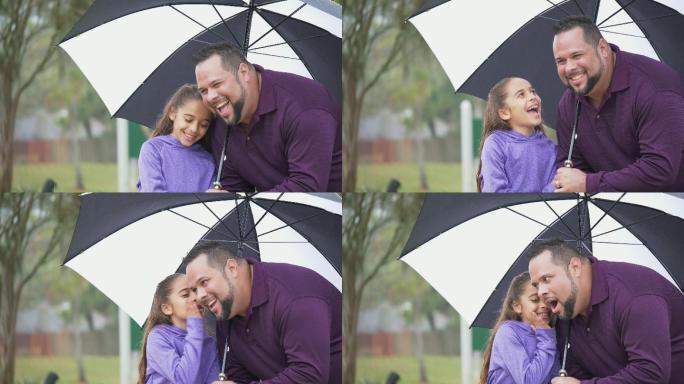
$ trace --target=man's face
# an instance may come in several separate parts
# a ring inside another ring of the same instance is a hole
[[[233,306],[235,295],[235,290],[232,276],[223,269],[219,270],[208,263],[207,255],[201,255],[186,266],[186,271],[188,282],[191,288],[197,292],[197,304],[212,311],[218,320],[228,320],[234,316]]]
[[[586,95],[590,93],[605,72],[606,64],[605,59],[601,56],[599,47],[594,47],[585,41],[583,30],[579,26],[572,29],[561,33],[554,37],[553,46],[553,51],[559,77],[563,84],[579,95]],[[606,44],[603,41],[599,44]]]
[[[230,71],[224,68],[220,56],[215,55],[196,65],[196,75],[197,85],[206,106],[223,119],[229,125],[235,125],[241,123],[245,100],[246,90],[244,84]]]
[[[567,266],[554,264],[550,250],[544,252],[530,260],[529,269],[532,285],[537,288],[539,297],[543,300],[553,313],[557,315],[559,319],[568,320],[574,318],[577,312],[575,306],[577,300],[578,288],[577,281],[571,276]]]

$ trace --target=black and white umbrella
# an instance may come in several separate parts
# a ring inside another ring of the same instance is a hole
[[[288,263],[312,269],[328,280],[341,291],[341,199],[336,194],[262,193],[254,195],[219,194],[90,194],[82,196],[79,216],[64,264],[77,272],[106,295],[140,325],[145,322],[157,283],[170,274],[184,271],[182,260],[190,249],[201,241],[217,240],[225,242],[238,254],[263,261]]]
[[[342,14],[340,6],[328,0],[130,0],[124,1],[96,0],[59,45],[68,53],[92,85],[113,117],[121,117],[152,128],[169,97],[183,84],[196,82],[192,57],[200,48],[210,43],[228,42],[242,49],[249,61],[269,69],[297,74],[320,81],[336,98],[341,101],[341,58]]]
[[[513,277],[527,270],[528,264],[525,254],[528,248],[545,239],[560,238],[579,248],[584,254],[593,254],[597,259],[635,263],[655,270],[681,289],[684,285],[684,201],[682,196],[651,193],[638,193],[624,194],[611,193],[593,195],[557,194],[428,194],[401,257],[443,296],[471,326],[491,328],[497,319],[503,298]]]
[[[684,76],[684,15],[684,0],[524,0],[510,1],[488,0],[472,1],[428,0],[410,20],[430,47],[445,71],[456,91],[473,95],[485,99],[490,88],[501,79],[512,76],[526,78],[536,88],[544,103],[544,121],[555,128],[556,109],[564,88],[557,74],[552,51],[553,32],[551,27],[561,18],[572,15],[584,15],[595,21],[607,41],[616,44],[623,50],[648,56],[666,63]]]

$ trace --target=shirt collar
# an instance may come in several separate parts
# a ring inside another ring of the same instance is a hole
[[[250,301],[250,305],[248,311],[248,317],[253,311],[253,309],[267,302],[268,300],[268,292],[265,274],[262,263],[252,258],[246,258],[245,260],[253,267],[251,296]]]
[[[614,67],[611,81],[609,87],[609,92],[612,93],[620,91],[629,88],[629,67],[625,61],[626,59],[623,52],[619,49],[618,45],[610,44],[611,49],[615,54],[615,63]]]
[[[588,310],[587,315],[591,314],[593,306],[598,304],[608,299],[608,286],[603,268],[603,263],[592,257],[590,259],[592,263],[591,265],[592,269],[592,278],[591,299],[590,306]]]
[[[269,113],[277,109],[274,85],[273,86],[272,72],[264,69],[261,65],[253,64],[255,70],[261,74],[261,85],[257,108],[254,117],[256,117],[251,124],[253,124],[259,121],[261,116]]]

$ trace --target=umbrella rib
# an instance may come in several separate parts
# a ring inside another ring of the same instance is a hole
[[[210,0],[210,3],[217,14],[221,20],[222,23],[226,28],[238,46],[240,45],[240,44],[236,36],[235,36],[223,17],[218,10],[215,5],[213,1],[214,0]]]
[[[300,61],[301,59],[294,57],[290,57],[272,54],[263,53],[259,52],[254,52],[250,51],[250,53],[257,55],[262,55],[274,57],[287,59],[296,60]]]
[[[613,17],[618,13],[622,11],[626,8],[630,6],[636,0],[633,0],[621,7],[609,16],[599,23],[598,22],[597,27],[599,27],[607,21]]]
[[[550,0],[545,0],[549,3],[555,8],[559,9],[564,12],[567,16],[571,16],[571,14],[567,11],[559,6],[560,5],[553,2]]]
[[[309,216],[295,221],[290,223],[286,223],[286,224],[282,226],[263,233],[256,236],[259,237],[269,234],[273,232],[287,227],[291,227],[293,225],[306,220],[319,216],[323,214],[323,212],[319,212],[317,213]]]
[[[296,13],[300,10],[305,6],[307,5],[306,3],[302,3],[299,7],[282,20],[272,27],[253,42],[247,46],[248,49],[262,39],[267,35],[274,30],[283,23],[289,19]]]
[[[584,236],[583,235],[583,239],[587,237],[592,233],[595,228],[608,214],[620,201],[626,194],[627,193],[622,193],[622,195],[616,200],[613,203],[609,208],[608,210],[604,211],[603,215],[593,224],[589,231],[589,233]]]
[[[223,221],[203,200],[201,200],[197,194],[193,194],[199,202],[217,219],[226,230],[228,230],[231,235],[235,238],[239,238]],[[238,197],[236,195],[235,201],[237,201]],[[229,214],[234,211],[232,210],[227,213]]]
[[[580,12],[582,15],[586,15],[584,11],[581,6],[577,0],[573,0],[573,1],[578,8],[579,8]]]
[[[569,230],[571,234],[574,234],[574,232],[569,226],[556,211],[552,208],[548,202],[543,196],[542,194],[538,194],[542,199],[545,204],[554,214],[561,223]]]
[[[259,255],[260,255],[260,251],[256,249],[251,246],[246,242],[244,241],[234,240],[214,239],[201,239],[198,241],[210,241],[214,241],[228,243],[235,243],[244,245],[248,247],[253,250],[253,251]],[[256,244],[258,244],[263,242],[252,242]]]
[[[601,29],[602,32],[615,34],[620,35],[633,37],[647,39],[645,36],[642,36],[630,34],[618,32]]]
[[[623,229],[627,229],[632,226],[654,219],[667,214],[663,212],[660,213],[652,216],[635,222],[630,224],[619,227],[612,230],[601,233],[597,235],[592,236],[593,240],[597,237],[601,236]]]
[[[212,29],[209,28],[205,26],[201,23],[196,20],[185,13],[178,9],[174,6],[169,4],[169,8],[170,7],[178,12],[182,15],[194,22],[204,29],[204,30],[209,32],[215,35],[223,41],[224,39],[225,41],[224,37],[217,33]]]
[[[276,43],[257,47],[250,49],[250,52],[254,52],[255,50],[267,48],[277,46],[291,44],[289,43],[304,41],[320,37],[325,37],[330,35],[326,34],[317,34],[319,35],[315,35],[308,37],[292,40],[288,40],[281,43]]]
[[[206,226],[206,225],[192,219],[175,211],[172,209],[168,209],[168,211],[177,215],[183,218],[201,226],[211,231],[215,231],[225,236],[228,236],[228,234],[210,227]]]
[[[555,230],[555,231],[559,232],[565,236],[572,237],[566,233],[554,227],[549,226],[539,221],[521,213],[516,211],[513,209],[509,207],[504,207],[508,210],[512,211],[512,212],[517,214],[532,221],[541,225],[547,229]]]
[[[678,13],[673,13],[667,15],[659,16],[651,18],[647,18],[643,19],[628,21],[627,22],[619,23],[608,25],[603,26],[604,30],[606,28],[624,25],[631,24],[636,24],[640,22],[658,20],[664,18],[666,18],[679,15]],[[605,30],[608,32],[610,31]]]
[[[597,241],[593,241],[593,243],[599,244],[603,244],[622,245],[629,245],[642,246],[646,246],[642,243],[634,243],[616,242],[607,242]]]
[[[247,238],[255,229],[256,227],[271,210],[275,204],[279,201],[284,194],[285,193],[280,193],[277,198],[277,199],[273,201],[269,208],[264,211],[264,212],[254,225],[250,230],[245,237]]]

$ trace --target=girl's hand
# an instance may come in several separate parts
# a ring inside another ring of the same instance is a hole
[[[535,320],[532,326],[535,330],[540,329],[549,329],[551,328],[548,321],[548,318],[544,318],[539,315],[540,314],[535,314]]]
[[[202,317],[201,314],[200,310],[195,300],[188,300],[186,303],[186,307],[188,315],[188,317]]]

